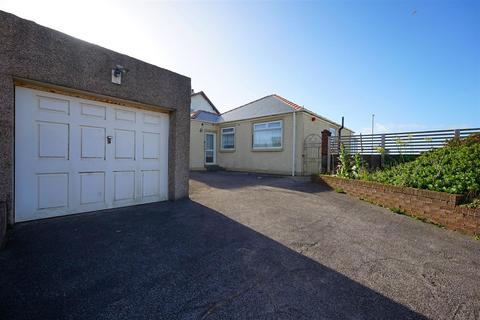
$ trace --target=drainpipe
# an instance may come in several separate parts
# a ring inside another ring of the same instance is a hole
[[[339,139],[340,142],[341,134],[341,133],[344,127],[344,116],[342,116],[342,120],[341,124],[342,123],[340,128],[339,129],[338,135]]]
[[[296,152],[296,111],[294,108],[293,113],[293,132],[292,137],[293,135],[292,152],[292,171],[291,175],[294,176],[295,176]]]
[[[339,127],[338,136],[338,144],[337,149],[338,147],[338,152],[340,151],[341,137],[342,130],[344,129],[344,116],[342,116],[342,120],[341,124],[342,122],[340,129]]]

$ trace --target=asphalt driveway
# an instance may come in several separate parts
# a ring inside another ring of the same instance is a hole
[[[235,173],[193,173],[191,180],[191,200],[139,206],[17,225],[9,236],[9,245],[0,255],[0,319],[420,319],[428,317],[438,319],[480,319],[480,243],[457,233],[441,229],[331,191],[303,180]]]

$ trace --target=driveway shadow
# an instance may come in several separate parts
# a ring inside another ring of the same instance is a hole
[[[216,172],[200,171],[192,171],[190,174],[190,179],[193,183],[195,189],[195,183],[204,184],[214,188],[230,190],[256,186],[262,186],[280,188],[295,191],[309,193],[317,193],[331,190],[327,185],[311,183],[309,177],[294,177],[278,175],[260,174],[255,173],[235,172],[230,171],[226,172],[220,171]]]
[[[151,204],[22,224],[13,229],[7,249],[0,253],[0,319],[325,319],[425,319],[421,315],[400,304],[236,222],[213,210],[190,200],[176,202]]]

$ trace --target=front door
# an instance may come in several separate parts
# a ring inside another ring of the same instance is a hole
[[[205,164],[207,165],[211,165],[216,163],[216,134],[214,133],[205,133]]]

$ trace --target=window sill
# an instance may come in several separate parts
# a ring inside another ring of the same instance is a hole
[[[283,147],[278,147],[280,148],[252,148],[251,151],[254,152],[279,152],[283,151]]]
[[[236,151],[236,149],[220,149],[219,152],[222,153],[232,153]]]

